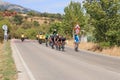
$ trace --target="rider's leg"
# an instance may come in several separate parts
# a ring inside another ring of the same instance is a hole
[[[61,46],[62,50],[63,52],[65,47],[65,42],[62,42]]]
[[[75,51],[78,51],[78,44],[79,43],[75,42]]]
[[[59,50],[61,50],[61,42],[59,40],[59,44],[58,47],[59,45]]]

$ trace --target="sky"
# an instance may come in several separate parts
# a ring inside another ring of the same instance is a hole
[[[2,0],[8,2],[9,2],[13,4],[21,5],[21,6],[35,10],[41,12],[55,13],[59,13],[63,14],[64,12],[64,8],[69,5],[70,2],[73,1],[83,3],[81,2],[85,0]]]

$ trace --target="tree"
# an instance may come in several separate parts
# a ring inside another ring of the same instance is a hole
[[[69,5],[66,7],[65,7],[64,11],[65,13],[64,18],[65,28],[66,26],[68,30],[69,28],[68,33],[69,31],[71,35],[72,33],[73,27],[77,24],[79,24],[82,28],[85,24],[84,11],[83,10],[80,3],[79,2],[75,2],[71,1]]]
[[[23,17],[19,15],[15,15],[13,18],[13,21],[16,23],[14,24],[21,25],[23,21],[22,22],[23,18]]]
[[[23,30],[24,29],[28,29],[32,27],[33,27],[34,24],[31,22],[25,21],[22,25]]]
[[[61,28],[61,23],[57,22],[55,22],[51,24],[50,27],[49,31],[51,34],[54,30],[55,28],[57,32],[58,33],[60,34],[62,27]]]
[[[31,39],[35,39],[36,35],[36,30],[33,28],[29,28],[31,29],[27,29],[25,33],[26,37],[30,38]]]
[[[92,24],[94,25],[95,29],[94,34],[95,32],[95,37],[97,41],[98,42],[103,44],[103,46],[107,46],[120,45],[120,38],[117,36],[120,36],[120,12],[119,14],[120,8],[120,1],[118,0],[102,0],[96,1],[98,0],[94,0],[91,2],[88,1],[90,0],[86,0],[84,4],[84,6],[86,10],[87,13],[90,14],[91,19],[93,20]]]
[[[33,23],[35,27],[36,27],[40,26],[39,22],[35,21]]]
[[[30,16],[35,16],[36,14],[36,12],[34,11],[30,11],[26,14]]]

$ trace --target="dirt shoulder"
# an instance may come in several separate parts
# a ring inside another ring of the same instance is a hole
[[[88,42],[90,43],[81,42],[79,45],[80,50],[81,49],[90,51],[99,53],[100,54],[105,54],[113,56],[120,56],[120,47],[115,47],[103,49],[102,51],[98,50],[95,50],[95,48],[96,44],[92,43]],[[74,43],[73,40],[68,40],[67,43],[68,46],[74,47]]]

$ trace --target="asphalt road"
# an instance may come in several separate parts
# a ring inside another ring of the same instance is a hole
[[[23,42],[22,42],[19,40],[13,40],[14,45],[12,46],[16,46],[16,48],[19,52],[27,66],[31,72],[35,79],[36,80],[120,80],[120,58],[107,56],[103,55],[101,55],[85,51],[79,50],[79,52],[75,52],[73,48],[66,47],[64,52],[55,50],[56,49],[51,49],[50,47],[46,47],[45,44],[40,45],[37,41],[26,40]]]

